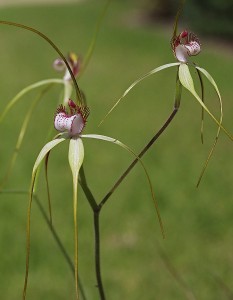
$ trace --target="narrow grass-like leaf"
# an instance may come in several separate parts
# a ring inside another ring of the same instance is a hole
[[[74,223],[74,233],[75,249],[74,253],[75,263],[75,279],[76,295],[76,299],[78,300],[79,298],[78,285],[78,236],[77,215],[77,199],[78,179],[79,171],[82,165],[84,157],[84,149],[82,141],[79,137],[74,138],[70,139],[69,150],[69,155],[68,155],[70,167],[72,172],[73,180],[73,201]]]
[[[101,135],[93,134],[84,134],[86,135],[81,135],[82,138],[89,138],[101,140],[113,143],[120,146],[135,156],[138,160],[143,168],[146,175],[146,177],[148,181],[152,198],[153,199],[160,226],[162,235],[163,235],[163,238],[165,238],[165,234],[162,220],[160,214],[158,204],[156,199],[154,193],[151,181],[148,173],[141,159],[127,146],[118,140],[115,139],[110,137]]]
[[[219,100],[220,112],[220,124],[222,124],[223,116],[223,108],[221,96],[218,88],[216,83],[210,74],[204,69],[197,66],[195,66],[198,72],[202,72],[213,86],[217,94]],[[197,183],[197,187],[198,187],[200,183],[206,169],[208,165],[210,159],[216,146],[219,136],[221,128],[219,125],[215,140],[208,156]]]
[[[6,115],[13,106],[27,93],[39,87],[50,84],[64,84],[64,81],[61,79],[46,79],[48,80],[43,80],[30,85],[22,90],[11,100],[10,100],[0,116],[0,123],[1,123]]]
[[[154,74],[159,72],[160,71],[171,67],[181,65],[179,64],[181,63],[178,62],[174,63],[166,64],[156,68],[145,74],[133,82],[130,86],[117,101],[114,105],[105,116],[100,123],[99,126],[103,123],[108,116],[116,107],[123,98],[129,93],[131,89],[146,78]]]
[[[198,95],[196,91],[195,90],[193,80],[190,73],[189,69],[187,65],[182,63],[179,68],[179,78],[181,82],[181,83],[185,88],[191,92],[196,99],[205,110],[215,122],[224,132],[233,142],[233,138],[231,134],[222,126],[221,121],[218,121],[217,119],[209,110]]]
[[[43,159],[49,151],[50,151],[57,145],[67,139],[67,135],[65,134],[60,135],[58,138],[47,143],[42,149],[37,158],[33,168],[31,180],[31,184],[29,192],[29,200],[27,216],[27,228],[26,237],[27,241],[26,246],[26,266],[25,279],[23,293],[23,300],[27,299],[26,298],[27,284],[28,280],[29,266],[30,246],[30,232],[31,214],[31,210],[33,195],[35,181],[38,168]]]

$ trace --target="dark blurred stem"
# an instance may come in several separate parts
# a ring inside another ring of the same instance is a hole
[[[204,142],[204,109],[202,106],[201,113],[201,141],[203,145]],[[201,87],[201,99],[204,103],[204,85],[202,77],[201,72],[196,68],[200,83]]]
[[[95,239],[95,264],[96,272],[97,286],[99,291],[100,297],[101,300],[106,300],[105,295],[102,280],[101,273],[100,254],[100,226],[99,221],[100,213],[100,209],[98,209],[98,210],[94,212],[94,221]]]

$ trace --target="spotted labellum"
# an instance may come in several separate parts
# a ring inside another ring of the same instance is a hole
[[[86,106],[82,107],[77,106],[72,100],[68,100],[68,104],[70,111],[70,113],[68,113],[65,107],[66,106],[60,105],[58,108],[55,115],[54,121],[54,125],[55,129],[61,132],[63,132],[67,131],[69,135],[71,137],[79,135],[83,130],[86,124],[88,116],[89,116],[89,110]]]
[[[194,56],[199,54],[201,50],[201,45],[199,40],[196,35],[191,32],[185,30],[182,32],[177,36],[172,39],[171,44],[173,52],[178,61],[185,63],[187,63],[189,56]]]

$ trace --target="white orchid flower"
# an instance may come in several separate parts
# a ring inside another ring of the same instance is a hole
[[[199,40],[196,35],[191,32],[189,33],[188,31],[184,30],[176,37],[176,36],[172,38],[171,44],[173,52],[178,61],[183,63],[187,63],[190,56],[195,56],[199,54],[201,50],[201,45]]]

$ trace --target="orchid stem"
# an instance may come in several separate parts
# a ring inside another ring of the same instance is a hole
[[[102,282],[101,272],[100,255],[100,228],[99,224],[100,210],[94,212],[94,220],[95,238],[95,263],[96,273],[97,285],[99,292],[100,298],[101,300],[105,300],[106,299]]]
[[[105,295],[103,286],[101,273],[100,254],[100,228],[99,223],[100,213],[103,206],[107,201],[116,189],[137,163],[139,159],[135,159],[121,176],[112,188],[98,205],[92,193],[87,184],[83,167],[80,170],[80,178],[79,182],[91,207],[93,211],[94,217],[94,221],[95,243],[95,264],[96,274],[97,286],[99,291],[100,299],[105,300]],[[174,109],[166,121],[160,129],[143,149],[138,156],[140,159],[144,155],[164,131],[171,122],[175,116],[179,109],[179,105],[175,105]]]
[[[142,157],[149,149],[155,142],[160,136],[171,122],[175,116],[178,111],[178,107],[176,106],[175,106],[172,112],[166,121],[156,134],[153,137],[149,142],[142,150],[138,155],[139,158],[143,158]],[[102,208],[102,207],[107,201],[113,193],[121,183],[134,167],[137,164],[138,160],[139,159],[135,159],[129,166],[123,174],[122,174],[114,185],[102,200],[99,204],[99,207]]]
[[[99,220],[100,216],[101,208],[97,203],[90,189],[87,184],[87,183],[83,166],[82,166],[79,173],[80,177],[79,178],[79,182],[91,207],[93,212],[94,222],[95,245],[95,268],[96,274],[97,286],[99,291],[100,299],[102,300],[106,300],[105,295],[101,274],[100,253],[100,227]]]
[[[182,85],[179,79],[179,67],[177,70],[176,81],[175,100],[174,107],[172,112],[168,118],[162,126],[156,133],[153,137],[141,151],[138,155],[136,159],[132,162],[126,170],[120,177],[114,185],[102,200],[99,204],[99,208],[101,209],[102,207],[121,183],[124,179],[127,176],[137,163],[139,158],[143,158],[142,157],[149,149],[166,129],[173,119],[178,111],[180,105],[182,90]]]

